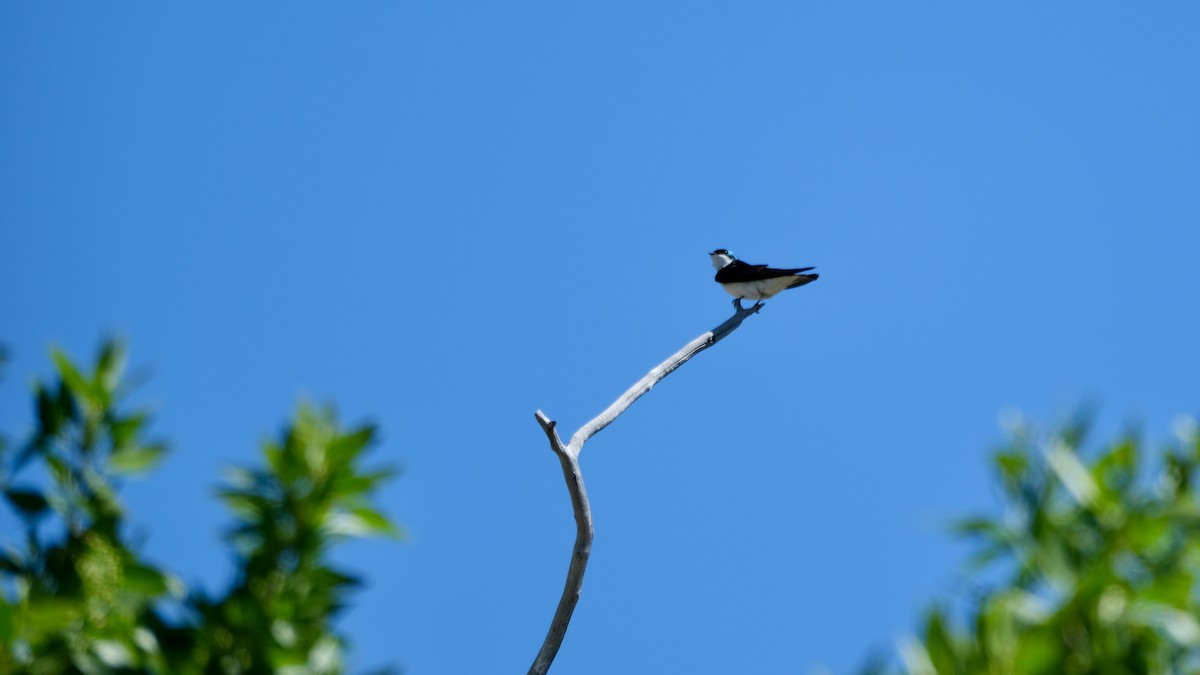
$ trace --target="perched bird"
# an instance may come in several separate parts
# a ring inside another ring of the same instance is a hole
[[[746,299],[756,300],[756,307],[762,300],[770,298],[784,290],[801,286],[816,280],[819,274],[807,273],[815,267],[787,269],[772,268],[765,265],[751,265],[737,259],[732,253],[725,249],[717,249],[709,254],[717,271],[715,279],[731,295],[735,298],[733,302],[738,309],[742,309],[741,300]]]

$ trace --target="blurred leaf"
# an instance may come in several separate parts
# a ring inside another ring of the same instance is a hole
[[[134,441],[149,417],[144,413],[137,413],[125,417],[114,419],[110,424],[109,430],[112,440],[112,444],[115,449],[122,449]]]
[[[59,485],[65,485],[71,480],[70,475],[70,468],[65,461],[61,457],[53,456],[45,456],[45,463],[52,479]]]
[[[1077,448],[1083,445],[1088,435],[1092,425],[1092,421],[1096,415],[1096,406],[1090,404],[1079,406],[1065,423],[1061,425],[1058,436],[1068,447]]]
[[[218,491],[218,495],[238,517],[256,522],[260,519],[262,514],[270,508],[269,502],[263,497],[253,493],[239,490],[222,489]]]
[[[1023,453],[1015,451],[1005,451],[995,454],[994,461],[1002,479],[1002,485],[1010,495],[1016,494],[1022,486],[1022,480],[1025,476],[1029,468],[1029,457]]]
[[[899,646],[900,655],[907,672],[913,675],[938,675],[926,649],[925,645],[913,640],[905,640]]]
[[[1024,635],[1018,646],[1014,662],[1014,672],[1035,675],[1043,674],[1048,675],[1061,672],[1061,667],[1064,657],[1060,640],[1052,631],[1044,630],[1035,630]]]
[[[935,671],[941,675],[953,675],[957,670],[955,666],[957,659],[952,641],[943,623],[941,612],[935,609],[929,613],[926,621],[924,645],[929,660]]]
[[[85,466],[82,471],[83,483],[87,488],[87,493],[82,504],[77,505],[90,519],[114,518],[120,516],[122,509],[114,487],[105,476],[98,473],[89,466]]]
[[[331,636],[323,636],[314,646],[309,654],[308,665],[311,673],[336,673],[341,671],[342,662],[341,645]]]
[[[390,466],[386,466],[364,474],[346,475],[340,475],[334,480],[333,491],[337,494],[349,498],[368,493],[377,488],[379,484],[388,480],[399,474],[399,469]]]
[[[105,667],[112,669],[121,669],[131,667],[134,662],[133,656],[128,646],[116,640],[97,640],[92,647],[93,652]]]
[[[40,516],[48,509],[49,505],[41,491],[30,488],[5,488],[4,495],[11,505],[20,512],[23,518],[28,519]]]
[[[7,546],[4,551],[0,551],[0,572],[15,575],[24,573],[24,564],[20,552],[11,546]],[[1,599],[4,593],[0,593]]]
[[[1162,631],[1173,640],[1181,644],[1193,647],[1200,646],[1200,623],[1192,613],[1186,612],[1167,606],[1151,602],[1137,602],[1131,611],[1138,621]]]
[[[123,570],[124,586],[129,591],[150,597],[156,597],[168,593],[170,586],[170,581],[167,575],[155,568],[145,564],[134,562],[125,565]]]
[[[985,535],[990,538],[994,537],[995,532],[1004,528],[990,518],[980,517],[973,517],[957,520],[951,524],[951,530],[959,534],[968,535]]]
[[[376,433],[374,426],[368,425],[355,430],[348,434],[338,436],[329,442],[327,451],[331,464],[342,466],[354,461],[374,440]]]
[[[369,508],[356,508],[348,512],[334,512],[329,518],[326,524],[326,531],[334,535],[355,536],[381,535],[399,539],[403,536],[401,530],[382,514]]]
[[[58,598],[45,598],[29,604],[22,612],[22,617],[34,635],[38,636],[48,633],[56,633],[64,630],[82,614],[80,604],[77,600]]]
[[[109,468],[114,474],[123,475],[141,473],[150,469],[160,461],[166,455],[167,449],[163,444],[152,444],[144,446],[124,448],[114,452],[109,458]]]
[[[35,398],[39,427],[39,433],[46,436],[53,436],[58,434],[65,416],[59,408],[57,399],[51,395],[42,383],[38,382],[35,386]]]
[[[1001,545],[993,545],[978,550],[972,554],[964,565],[967,572],[977,572],[992,565],[997,562],[1005,559],[1011,553],[1008,547]]]
[[[9,604],[4,593],[0,593],[0,672],[4,672],[4,652],[8,646],[13,644],[13,642],[17,637],[17,611],[15,607]]]
[[[1074,453],[1073,446],[1063,442],[1053,444],[1047,455],[1049,465],[1072,496],[1080,505],[1088,507],[1094,506],[1098,495],[1098,489],[1087,469]]]
[[[1094,480],[1109,492],[1123,495],[1131,486],[1136,477],[1138,454],[1136,442],[1131,438],[1125,438],[1114,446],[1093,465],[1092,474]]]
[[[125,365],[126,351],[123,341],[115,338],[110,338],[103,343],[97,360],[96,371],[97,384],[106,392],[110,394],[115,391]]]
[[[55,346],[51,351],[52,359],[57,367],[59,375],[69,391],[79,398],[90,401],[94,395],[90,383],[82,375],[74,364],[64,352]]]
[[[1181,570],[1165,573],[1160,573],[1156,575],[1148,586],[1140,590],[1137,597],[1141,600],[1182,609],[1187,608],[1196,584],[1194,576],[1187,572]]]

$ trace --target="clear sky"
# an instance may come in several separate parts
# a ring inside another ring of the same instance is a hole
[[[212,590],[227,583],[231,566],[218,538],[228,516],[211,495],[226,464],[258,460],[258,441],[277,432],[301,397],[336,403],[346,422],[377,421],[385,439],[374,456],[406,467],[382,498],[411,539],[353,545],[339,558],[369,580],[342,624],[353,637],[357,667],[397,663],[412,673],[524,673],[539,647],[561,590],[575,529],[559,467],[532,415],[540,407],[569,434],[667,355],[731,313],[705,252],[724,246],[751,263],[819,266],[820,281],[776,298],[729,339],[685,365],[589,443],[582,458],[598,531],[582,598],[555,668],[560,673],[843,673],[910,631],[929,602],[956,597],[965,550],[943,531],[952,517],[996,508],[986,460],[1002,436],[997,415],[1012,408],[1051,422],[1085,401],[1098,403],[1103,430],[1138,424],[1160,439],[1177,415],[1200,410],[1200,6],[1193,2],[927,3],[419,3],[369,1],[346,3],[5,3],[0,6],[0,338],[14,356],[0,390],[0,428],[18,438],[31,428],[29,381],[48,374],[51,343],[89,360],[104,333],[127,336],[133,364],[152,373],[136,399],[157,410],[155,430],[174,450],[151,479],[129,483],[123,494],[148,555]]]

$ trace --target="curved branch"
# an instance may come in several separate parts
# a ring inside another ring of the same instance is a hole
[[[564,445],[556,429],[556,423],[538,409],[536,418],[546,434],[552,450],[559,458],[571,500],[577,528],[576,538],[565,586],[546,638],[528,673],[532,675],[546,675],[562,643],[570,620],[581,593],[583,578],[590,552],[594,534],[590,507],[578,458],[583,444],[595,434],[610,424],[634,402],[681,365],[703,350],[715,344],[741,325],[744,319],[762,309],[759,304],[746,308],[735,302],[735,312],[732,317],[712,330],[696,338],[658,365],[631,387],[615,402],[574,434],[569,444]]]
[[[555,657],[564,638],[569,622],[581,593],[583,578],[590,552],[594,533],[589,502],[577,456],[563,444],[555,429],[556,423],[550,420],[539,410],[535,416],[548,437],[552,449],[559,458],[570,495],[577,528],[576,538],[565,586],[549,630],[542,647],[529,671],[529,675],[545,675]]]

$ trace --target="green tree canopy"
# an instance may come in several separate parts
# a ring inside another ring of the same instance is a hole
[[[902,646],[900,671],[914,675],[991,674],[1084,674],[1140,675],[1200,672],[1200,631],[1197,577],[1200,572],[1200,508],[1195,489],[1200,456],[1200,435],[1193,420],[1180,422],[1176,440],[1158,454],[1149,452],[1137,435],[1128,434],[1102,446],[1096,454],[1083,451],[1088,423],[1081,418],[1045,434],[1026,423],[1018,424],[1006,445],[995,454],[994,463],[1003,503],[1000,515],[963,519],[954,529],[976,548],[968,568],[977,589],[960,622],[943,606],[929,611],[918,638]],[[886,666],[869,666],[866,672],[885,673]]]
[[[142,410],[127,410],[128,384],[124,374],[125,350],[119,341],[105,341],[90,372],[80,368],[60,351],[54,351],[55,379],[35,384],[36,427],[30,439],[17,448],[0,438],[0,491],[24,524],[24,540],[7,543],[0,557],[0,672],[59,673],[341,673],[347,640],[330,625],[360,580],[330,564],[330,549],[345,537],[399,536],[399,529],[379,510],[374,498],[380,485],[395,474],[391,468],[364,469],[363,456],[376,440],[372,425],[343,429],[331,409],[302,404],[279,440],[264,444],[262,468],[234,468],[218,493],[234,514],[227,538],[238,566],[230,589],[217,595],[185,587],[175,575],[144,560],[126,537],[126,515],[116,494],[120,479],[149,471],[167,452],[166,444],[148,438],[149,414]]]

